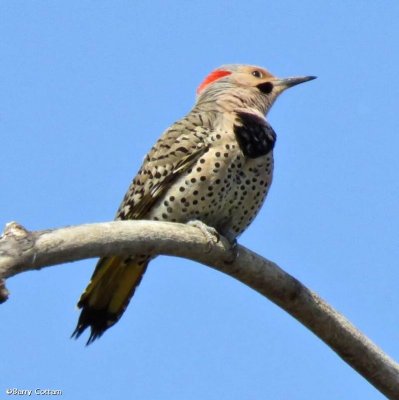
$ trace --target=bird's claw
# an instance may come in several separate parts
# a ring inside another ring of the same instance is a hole
[[[205,237],[207,242],[207,252],[209,253],[212,249],[212,247],[220,241],[220,235],[216,229],[212,227],[211,227],[199,220],[192,220],[187,223],[187,224],[191,226],[195,227],[201,230],[201,231]]]

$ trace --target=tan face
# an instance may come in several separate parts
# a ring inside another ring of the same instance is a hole
[[[230,79],[239,85],[249,87],[256,87],[260,84],[273,81],[275,78],[271,73],[264,69],[259,67],[253,66],[240,66],[230,77]]]
[[[239,86],[244,87],[252,87],[257,89],[264,94],[269,95],[273,90],[276,97],[283,89],[282,87],[276,88],[274,83],[280,80],[270,73],[270,72],[263,68],[255,66],[240,66],[233,73],[230,77],[231,81]]]
[[[231,80],[235,82],[238,85],[245,87],[255,87],[260,90],[263,94],[267,95],[271,94],[275,97],[288,88],[315,79],[315,76],[308,76],[284,78],[278,78],[274,76],[269,72],[262,68],[254,66],[240,66],[231,76]]]

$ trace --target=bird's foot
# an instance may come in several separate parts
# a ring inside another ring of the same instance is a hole
[[[212,227],[211,227],[199,220],[191,220],[186,224],[195,227],[201,230],[201,231],[205,237],[207,242],[207,252],[209,253],[212,249],[212,247],[220,241],[220,235],[216,229]]]
[[[224,262],[227,264],[232,264],[238,258],[239,254],[238,242],[236,238],[229,240],[230,248],[229,247],[230,258]]]

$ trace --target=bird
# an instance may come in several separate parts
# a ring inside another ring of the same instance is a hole
[[[317,78],[313,76],[278,78],[262,67],[240,64],[226,64],[212,71],[197,88],[195,104],[190,112],[167,129],[149,151],[126,193],[116,214],[115,220],[149,220],[199,224],[214,230],[233,244],[255,218],[266,197],[272,181],[274,164],[273,153],[277,135],[265,117],[279,95],[286,89]],[[129,256],[107,256],[99,259],[90,282],[78,301],[78,307],[81,311],[73,337],[78,338],[87,328],[91,329],[87,345],[93,342],[118,321],[126,309],[153,256],[145,254],[133,254]]]

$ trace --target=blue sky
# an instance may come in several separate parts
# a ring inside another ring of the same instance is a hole
[[[399,199],[398,45],[399,39],[399,2],[390,1],[212,1],[193,3],[181,1],[130,2],[126,1],[29,1],[7,0],[0,2],[0,51],[1,57],[0,108],[1,162],[0,224],[16,220],[32,230],[111,220],[145,153],[165,128],[189,111],[195,98],[195,88],[209,71],[222,64],[235,62],[262,65],[278,76],[317,75],[318,79],[285,92],[267,117],[278,135],[275,153],[275,177],[269,196],[259,216],[239,242],[276,262],[323,297],[394,358],[399,359],[398,265]],[[7,281],[12,296],[2,307],[0,394],[8,388],[30,389],[41,388],[62,389],[64,399],[96,398],[179,399],[383,399],[379,393],[298,322],[257,293],[230,278],[194,262],[164,257],[154,260],[123,319],[91,347],[69,339],[78,318],[75,303],[90,277],[96,260],[88,260],[20,275]]]

